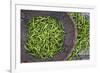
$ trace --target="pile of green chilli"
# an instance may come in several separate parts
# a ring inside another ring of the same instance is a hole
[[[53,57],[58,53],[63,50],[64,33],[63,27],[61,22],[55,18],[50,16],[35,16],[37,17],[33,17],[30,21],[29,19],[28,26],[27,41],[25,46],[25,50],[26,49],[28,53],[37,58],[44,59],[52,58]]]
[[[72,13],[69,13],[72,18],[73,16],[74,21],[76,22],[77,30],[77,39],[75,48],[72,53],[70,57],[69,56],[68,60],[73,60],[73,58],[76,58],[80,60],[81,59],[80,54],[81,52],[87,50],[85,51],[89,51],[90,44],[90,40],[89,36],[90,34],[89,33],[90,29],[89,31],[90,27],[90,22],[89,15],[85,16],[87,15],[83,15],[87,13],[74,12],[70,12]]]

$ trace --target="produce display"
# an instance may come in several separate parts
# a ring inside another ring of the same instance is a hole
[[[71,12],[59,13],[59,14],[55,12],[47,12],[39,11],[39,16],[34,10],[33,12],[29,11],[31,14],[27,13],[27,11],[23,11],[21,16],[26,18],[22,18],[21,24],[21,32],[25,34],[24,36],[22,33],[21,40],[21,48],[22,46],[21,53],[21,58],[22,62],[27,62],[44,61],[53,61],[58,60],[56,61],[65,60],[67,61],[72,60],[80,60],[89,59],[90,57],[90,17],[89,13],[85,12]],[[69,48],[72,47],[74,48]],[[72,50],[71,52],[69,51]],[[73,26],[70,26],[71,25]],[[65,33],[66,32],[68,33]],[[71,42],[72,41],[74,42]],[[73,45],[74,44],[76,45]],[[68,49],[70,50],[67,50]]]

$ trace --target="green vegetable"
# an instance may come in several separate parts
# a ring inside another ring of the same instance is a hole
[[[64,49],[63,47],[64,37],[64,33],[63,29],[62,24],[59,20],[53,17],[49,16],[36,16],[38,17],[34,17],[29,21],[28,26],[27,43],[26,41],[25,49],[26,49],[28,53],[37,58],[44,59],[46,59],[54,57],[56,54]]]
[[[77,25],[77,39],[75,48],[72,53],[70,57],[69,56],[68,60],[73,60],[74,57],[77,57],[77,59],[80,59],[79,53],[82,51],[87,50],[89,50],[89,45],[90,47],[89,40],[90,42],[89,38],[90,40],[89,35],[89,31],[90,27],[89,24],[90,26],[89,20],[89,16],[87,17],[83,14],[85,13],[74,12],[70,12],[72,13],[69,13],[72,18],[73,16],[73,18]]]

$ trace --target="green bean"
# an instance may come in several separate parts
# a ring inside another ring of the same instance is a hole
[[[69,12],[70,16],[75,17],[77,17],[73,20],[76,22],[77,28],[77,40],[75,48],[71,55],[67,60],[72,60],[75,56],[80,57],[78,56],[79,52],[86,50],[86,49],[89,50],[89,31],[90,27],[89,29],[90,22],[89,24],[89,18],[87,18],[83,15],[84,13],[75,12],[71,12],[70,14]],[[79,58],[78,57],[78,59],[79,59]]]
[[[58,52],[64,50],[64,48],[62,47],[64,40],[63,41],[64,37],[64,32],[62,22],[61,22],[56,18],[49,16],[36,16],[38,17],[33,17],[33,18],[29,20],[28,27],[27,41],[25,47],[25,48],[29,54],[30,54],[35,57],[42,59],[46,59],[54,57]]]

